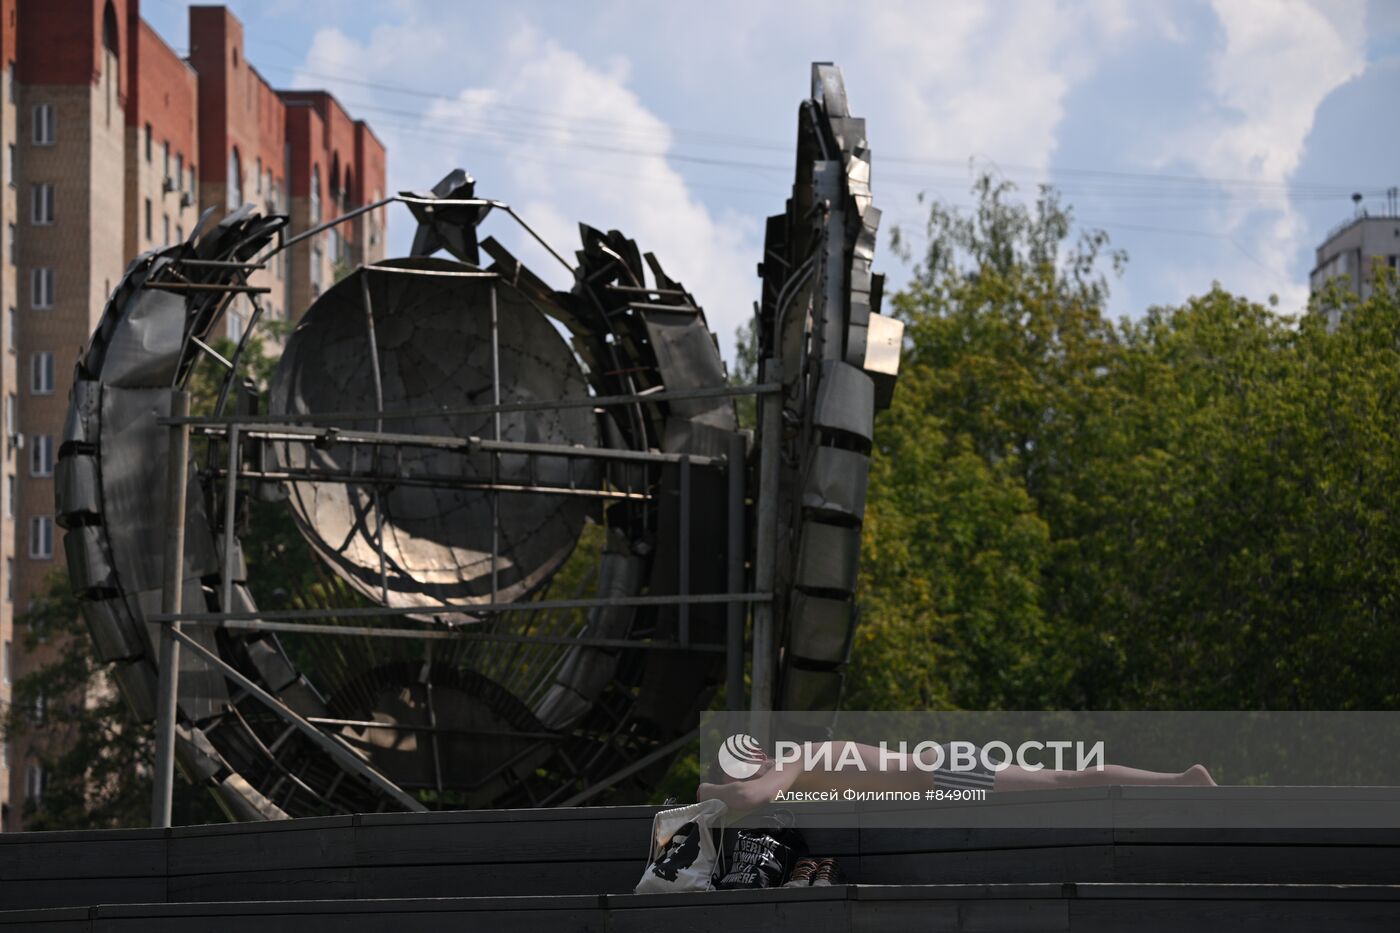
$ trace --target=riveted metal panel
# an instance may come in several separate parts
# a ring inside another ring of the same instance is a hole
[[[182,294],[150,289],[139,289],[127,303],[119,325],[114,329],[102,360],[101,380],[109,386],[126,387],[168,386],[172,382],[184,340],[186,301]]]
[[[95,444],[98,432],[98,419],[101,395],[101,385],[95,382],[79,380],[74,382],[70,394],[70,405],[65,422],[62,445],[75,444],[80,445]]]
[[[837,600],[810,595],[799,591],[794,597],[790,612],[789,621],[791,634],[789,648],[794,655],[812,661],[833,664],[843,663],[848,659],[855,618],[854,604],[846,600]]]
[[[789,665],[784,675],[779,708],[795,710],[814,709],[833,709],[838,705],[844,677],[840,671],[812,670]]]
[[[860,534],[859,528],[838,526],[807,519],[802,525],[796,584],[805,589],[849,593],[855,590]]]
[[[119,662],[112,667],[112,673],[135,717],[141,721],[154,720],[156,713],[156,700],[157,682],[156,669],[150,661],[143,659]]]
[[[99,526],[82,526],[66,531],[63,543],[70,580],[75,592],[107,591],[116,589],[116,580],[111,557],[107,550],[105,536]]]
[[[137,621],[124,599],[118,597],[102,600],[84,600],[81,604],[81,610],[96,648],[98,658],[105,662],[136,658],[145,655],[145,641]]]
[[[814,511],[859,520],[864,514],[868,479],[869,458],[857,452],[831,447],[816,448],[811,460],[803,490],[803,506]]]
[[[84,454],[74,454],[60,458],[55,467],[55,496],[59,511],[56,520],[61,527],[68,528],[84,523],[85,517],[101,515],[100,480],[96,457]]]
[[[157,421],[169,416],[171,392],[167,389],[124,389],[107,387],[102,395],[102,432],[100,440],[103,515],[114,561],[125,591],[159,590],[163,583],[165,528],[163,510],[150,504],[162,502],[167,473],[168,429]],[[199,482],[192,477],[187,502],[185,577],[213,574],[219,567]]]
[[[859,369],[839,361],[827,361],[822,364],[822,374],[815,407],[814,422],[820,428],[843,431],[867,439],[873,437],[874,399],[874,387],[870,377]]]

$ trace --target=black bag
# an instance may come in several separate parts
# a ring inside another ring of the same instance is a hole
[[[715,886],[721,890],[779,887],[786,881],[798,859],[805,855],[806,847],[798,830],[776,827],[768,828],[729,830],[725,835],[721,868]]]

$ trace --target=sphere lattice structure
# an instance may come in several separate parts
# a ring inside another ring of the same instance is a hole
[[[473,182],[459,169],[428,193],[399,195],[420,223],[410,256],[356,268],[305,310],[286,342],[265,399],[240,366],[260,313],[248,276],[285,245],[284,218],[242,209],[197,228],[188,241],[137,257],[113,294],[77,369],[55,483],[69,572],[98,651],[139,716],[155,717],[163,582],[178,579],[187,645],[179,666],[177,753],[185,773],[208,785],[235,819],[409,808],[559,805],[613,791],[634,799],[658,779],[717,691],[741,618],[728,608],[755,602],[773,623],[771,640],[755,647],[754,704],[834,709],[854,623],[854,570],[874,409],[889,397],[900,338],[878,313],[879,282],[868,273],[878,215],[870,205],[863,124],[849,117],[838,72],[818,65],[799,131],[798,180],[786,214],[770,219],[758,342],[771,378],[757,439],[742,431],[716,341],[694,296],[622,233],[581,227],[567,292],[551,288],[492,238],[478,242],[478,225],[509,207],[475,196]],[[251,511],[284,508],[328,575],[315,593],[268,593],[240,541]],[[184,561],[177,576],[165,568],[167,478],[174,402],[197,384],[217,387],[193,430],[185,484]],[[230,360],[209,347],[231,300],[252,293],[253,323]],[[329,636],[283,620],[311,615],[335,628]]]
[[[598,447],[598,422],[584,407],[502,413],[471,410],[470,406],[493,402],[497,385],[503,403],[587,398],[587,383],[570,349],[541,312],[511,284],[473,276],[460,264],[437,259],[416,259],[383,265],[347,276],[307,311],[283,352],[271,393],[271,412],[291,418],[335,412],[414,411],[422,413],[388,422],[393,431],[412,434]],[[290,502],[298,524],[319,555],[362,594],[392,607],[459,605],[526,598],[561,567],[582,531],[591,503],[582,497],[519,492],[497,498],[481,488],[446,489],[429,484],[442,477],[477,476],[508,487],[598,488],[598,469],[592,463],[417,446],[374,455],[405,481],[379,493],[339,482],[289,481]],[[292,474],[353,473],[370,456],[360,449],[283,444],[274,448],[278,468]],[[374,430],[383,419],[355,416],[332,421],[343,429]],[[367,345],[365,298],[373,308],[376,354]]]

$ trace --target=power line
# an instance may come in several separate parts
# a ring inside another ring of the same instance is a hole
[[[497,128],[518,131],[549,131],[566,130],[571,134],[625,133],[666,143],[673,139],[694,144],[789,152],[791,147],[756,138],[664,125],[660,127],[643,126],[633,122],[591,117],[584,121],[574,114],[491,101],[473,104],[480,111],[498,111]],[[1239,188],[1262,193],[1285,191],[1297,197],[1321,199],[1349,196],[1359,186],[1347,184],[1304,181],[1274,181],[1066,166],[1047,167],[1014,163],[998,163],[1000,168],[1018,172],[1101,181],[1109,191],[1117,184],[1147,184],[1170,196],[1180,196],[1183,187]],[[362,79],[330,72],[311,72],[284,65],[272,65],[274,69],[309,78],[331,81],[381,92],[454,103],[464,103],[461,97],[428,90]],[[966,167],[966,162],[958,159],[876,153],[877,163],[924,167]],[[662,150],[642,153],[701,164],[730,165],[767,169],[778,167],[725,159],[709,159]],[[383,111],[423,118],[423,113],[381,107]],[[1379,194],[1381,187],[1361,186],[1369,193]],[[368,109],[376,105],[356,104],[357,109]],[[620,152],[631,152],[630,147],[615,147]],[[1208,197],[1219,198],[1219,194],[1209,191]],[[479,119],[493,119],[479,114]]]

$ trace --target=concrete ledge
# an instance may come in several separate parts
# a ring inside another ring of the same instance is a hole
[[[627,895],[642,873],[654,806],[353,815],[277,822],[135,830],[15,834],[0,836],[0,906],[15,909],[77,907],[96,905],[509,897]],[[851,807],[852,827],[803,830],[812,854],[837,857],[849,881],[867,885],[936,886],[991,884],[1231,884],[1387,884],[1400,879],[1400,830],[1383,828],[1115,827],[1018,828],[1013,826],[918,828],[892,826],[889,808]],[[1065,792],[1066,811],[1099,806],[1111,815],[1128,790],[1164,793],[1182,805],[1215,807],[1243,800],[1288,811],[1300,798],[1334,798],[1338,788],[1091,788]],[[1352,802],[1361,807],[1377,797],[1400,800],[1400,789],[1358,788]],[[1017,800],[995,805],[1010,811],[1025,805]]]
[[[972,885],[847,885],[817,888],[659,895],[613,895],[233,902],[186,904],[139,904],[44,910],[0,911],[0,929],[103,933],[204,929],[243,933],[298,933],[321,928],[347,933],[388,929],[396,925],[417,931],[529,931],[542,929],[613,933],[662,929],[713,930],[760,929],[767,933],[852,933],[856,931],[932,931],[996,933],[1134,931],[1271,931],[1369,931],[1400,926],[1400,886],[1115,884],[976,884]]]

